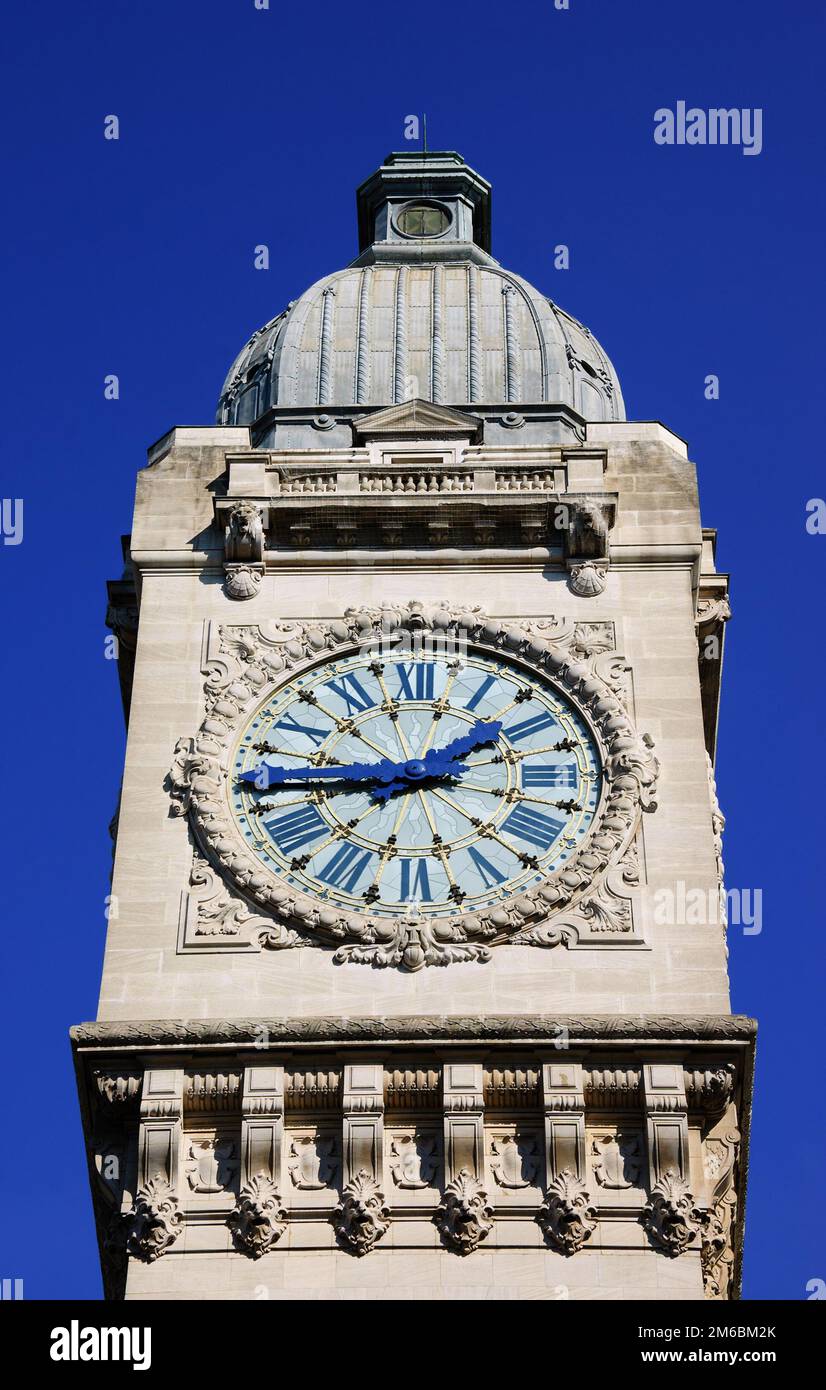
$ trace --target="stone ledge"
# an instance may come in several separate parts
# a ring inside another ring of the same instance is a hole
[[[265,1030],[269,1045],[330,1042],[485,1042],[489,1041],[552,1042],[564,1033],[570,1042],[710,1042],[714,1041],[753,1043],[758,1028],[755,1020],[743,1015],[631,1014],[627,1015],[497,1015],[270,1018],[227,1020],[157,1020],[88,1022],[72,1026],[70,1035],[74,1049],[179,1045],[254,1045]]]

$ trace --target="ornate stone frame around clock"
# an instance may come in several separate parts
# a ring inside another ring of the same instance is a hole
[[[335,960],[418,969],[425,965],[489,959],[491,948],[502,943],[570,947],[644,946],[635,900],[639,882],[637,839],[642,813],[654,810],[659,767],[650,737],[637,733],[626,704],[626,662],[614,651],[613,623],[553,618],[534,620],[520,627],[443,603],[429,606],[414,602],[347,611],[341,620],[279,621],[249,626],[209,625],[204,656],[206,714],[197,737],[178,740],[169,780],[174,815],[188,815],[196,842],[208,862],[195,862],[192,881],[197,901],[210,903],[201,940],[192,939],[192,900],[183,906],[181,945],[218,944],[241,950],[287,947],[304,943],[337,946]],[[257,706],[288,676],[323,659],[394,642],[393,655],[427,641],[504,654],[559,686],[589,724],[604,760],[604,792],[591,833],[568,862],[550,878],[488,910],[440,918],[417,914],[394,920],[329,907],[286,884],[251,855],[230,814],[227,789],[229,759],[242,726]],[[221,878],[240,893],[234,899],[224,891]]]

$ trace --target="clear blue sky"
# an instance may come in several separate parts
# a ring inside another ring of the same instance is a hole
[[[763,934],[730,934],[734,1008],[760,1018],[757,1093],[747,1219],[746,1296],[802,1299],[808,1279],[826,1276],[822,1226],[823,1046],[822,584],[826,539],[806,534],[805,501],[826,491],[820,409],[823,392],[823,8],[821,0],[572,1],[566,13],[547,0],[449,0],[438,6],[376,3],[254,8],[253,0],[114,0],[71,6],[46,0],[5,13],[6,68],[1,85],[5,171],[2,495],[25,499],[24,543],[0,549],[4,797],[5,980],[0,1274],[24,1278],[27,1297],[98,1297],[100,1284],[66,1029],[96,1013],[110,853],[107,828],[116,801],[124,744],[116,671],[104,657],[104,580],[119,573],[119,533],[129,530],[134,484],[148,444],[174,424],[210,423],[227,365],[249,334],[318,277],[356,254],[354,188],[402,138],[405,114],[427,110],[430,146],[457,149],[494,184],[494,254],[589,324],[615,360],[631,419],[659,418],[688,440],[699,468],[704,523],[720,527],[719,564],[734,573],[718,769],[729,886],[763,890]],[[662,148],[653,143],[653,112],[683,100],[698,106],[763,108],[764,151],[756,158],[730,148]],[[270,245],[270,272],[253,270],[253,246]],[[571,270],[553,269],[554,244],[571,246]],[[120,375],[121,400],[104,401],[103,377]],[[120,117],[121,141],[103,141],[103,120]],[[720,401],[704,400],[704,377],[720,375]]]

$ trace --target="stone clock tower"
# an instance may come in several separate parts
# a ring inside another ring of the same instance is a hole
[[[613,364],[587,329],[490,255],[490,186],[455,153],[394,154],[357,190],[359,257],[318,281],[250,339],[230,369],[213,427],[173,429],[153,446],[139,482],[125,575],[109,589],[129,729],[99,1019],[72,1029],[106,1292],[114,1298],[733,1298],[739,1279],[754,1024],[729,1012],[720,814],[712,776],[727,582],[714,566],[714,532],[701,528],[695,473],[683,441],[658,422],[628,423]]]

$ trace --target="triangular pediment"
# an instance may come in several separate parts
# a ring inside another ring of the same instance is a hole
[[[354,419],[353,428],[357,437],[364,440],[372,438],[405,437],[437,438],[445,436],[476,437],[482,427],[482,421],[479,417],[419,398],[414,398]]]

